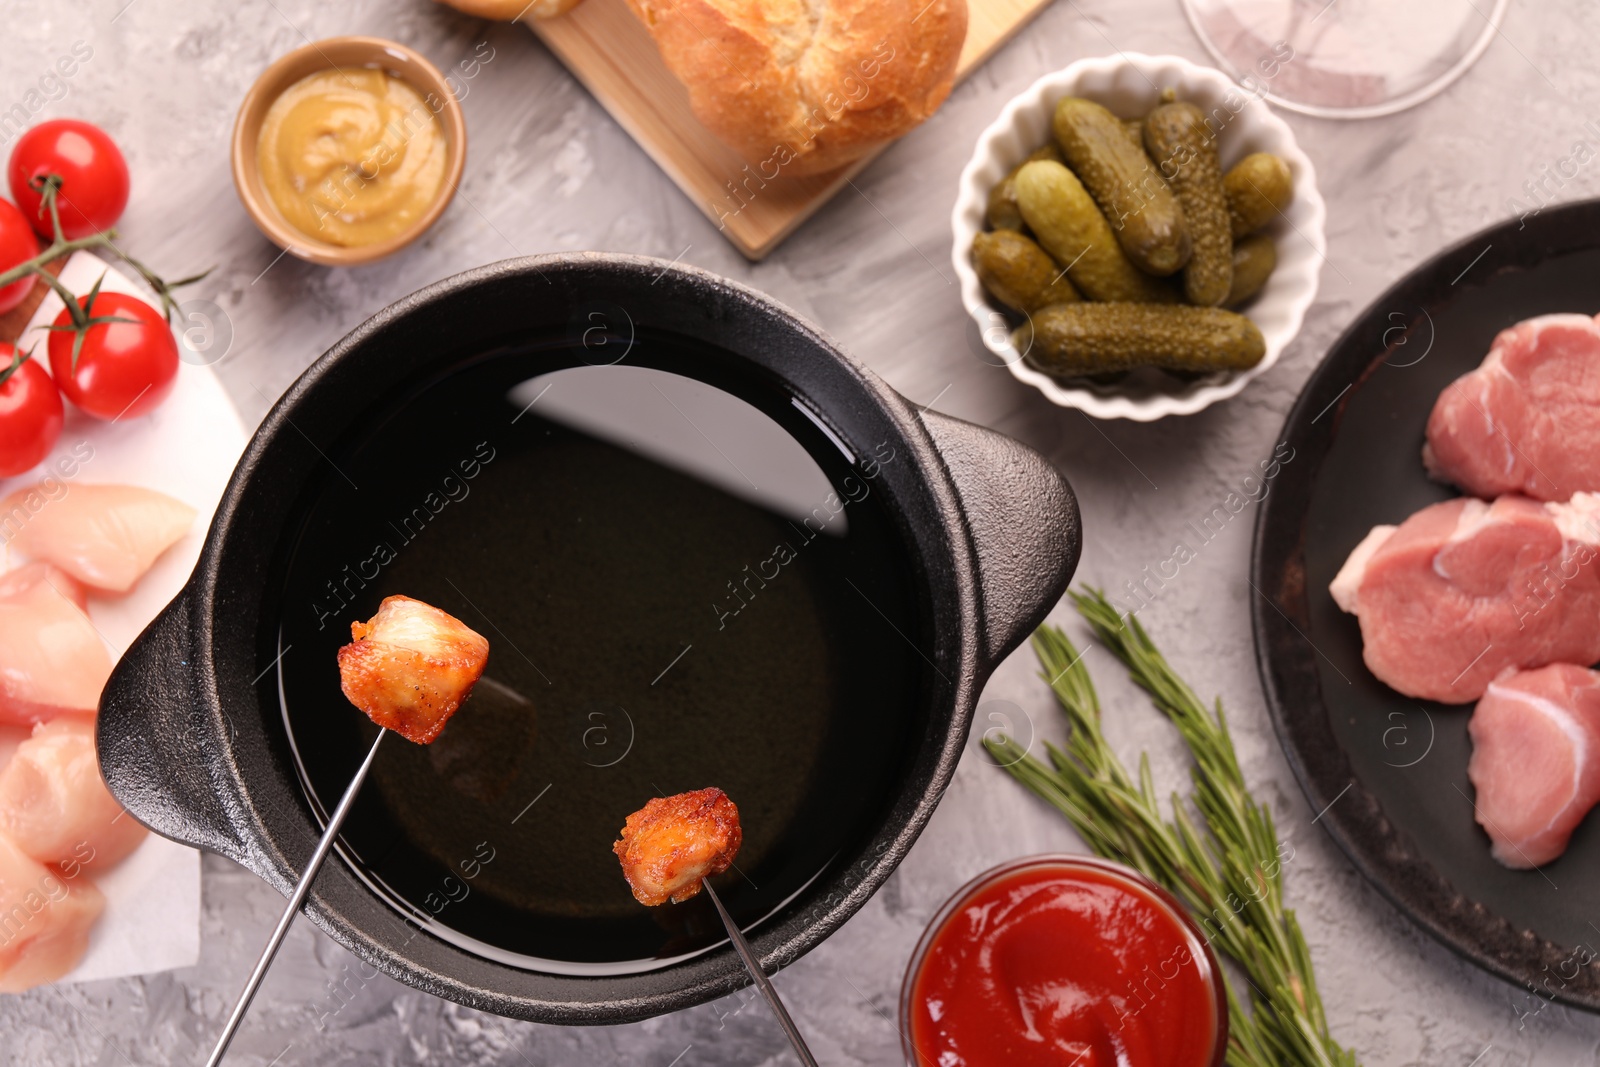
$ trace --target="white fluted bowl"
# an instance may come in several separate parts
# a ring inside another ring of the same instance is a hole
[[[954,237],[953,260],[964,306],[976,322],[984,347],[1020,380],[1039,389],[1051,402],[1099,417],[1152,421],[1169,415],[1190,414],[1238,393],[1273,365],[1296,334],[1316,294],[1321,264],[1325,258],[1325,206],[1316,186],[1314,169],[1283,120],[1223,73],[1178,57],[1131,54],[1080,60],[1061,71],[1045,75],[1011,101],[978,139],[973,157],[962,172],[952,222]],[[1031,152],[1052,139],[1051,122],[1057,101],[1072,95],[1097,101],[1123,118],[1140,117],[1155,107],[1166,87],[1222,122],[1217,142],[1224,170],[1251,152],[1269,152],[1286,160],[1294,177],[1295,195],[1284,214],[1267,229],[1277,244],[1277,266],[1264,289],[1244,311],[1263,333],[1266,349],[1263,359],[1247,371],[1220,373],[1185,382],[1157,372],[1133,372],[1105,385],[1056,379],[1030,366],[1012,343],[1001,306],[985,294],[969,255],[975,235],[983,230],[988,191]]]

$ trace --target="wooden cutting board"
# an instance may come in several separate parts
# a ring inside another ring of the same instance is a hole
[[[0,314],[0,342],[15,343],[19,338],[42,302],[51,291],[43,281],[36,281],[28,296],[15,308],[4,314]],[[59,276],[67,261],[63,257],[46,264],[44,269],[54,276]],[[35,354],[41,359],[41,363],[49,363],[45,349],[39,347]],[[9,364],[9,358],[0,362],[0,369]]]
[[[739,250],[752,260],[760,260],[871,161],[876,152],[834,172],[802,178],[778,176],[748,199],[737,199],[728,185],[741,175],[747,162],[702,126],[691,113],[686,87],[669,72],[648,33],[622,0],[586,0],[568,14],[554,19],[528,21],[536,34]],[[979,66],[1051,0],[969,0],[969,26],[957,72],[958,80]]]

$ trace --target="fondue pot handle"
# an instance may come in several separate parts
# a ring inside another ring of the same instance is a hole
[[[1078,505],[1070,485],[1045,457],[1003,434],[929,410],[921,415],[954,483],[978,563],[985,656],[991,669],[1028,637],[1064,594],[1078,562],[1082,540]]]
[[[97,722],[97,749],[101,771],[115,799],[140,821],[163,836],[219,853],[254,868],[253,858],[234,830],[224,798],[234,794],[218,772],[227,765],[228,746],[215,700],[204,697],[193,637],[190,591],[186,588],[145,630],[122,657],[102,693]]]

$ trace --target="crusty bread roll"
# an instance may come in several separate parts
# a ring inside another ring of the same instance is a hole
[[[439,0],[475,17],[506,21],[521,17],[550,18],[564,13],[577,5],[582,0]]]
[[[694,113],[713,133],[740,152],[762,178],[820,173],[836,168],[905,133],[929,117],[949,94],[966,31],[966,0],[626,0],[650,31],[667,65],[687,87]]]

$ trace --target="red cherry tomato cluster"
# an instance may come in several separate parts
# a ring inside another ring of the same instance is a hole
[[[46,344],[50,372],[10,344],[0,342],[0,479],[23,473],[42,461],[59,438],[64,418],[63,396],[92,417],[108,420],[142,417],[161,403],[174,386],[179,360],[177,345],[163,315],[141,299],[118,293],[95,291],[77,299],[79,325],[87,318],[88,328],[73,332],[74,309],[64,307]],[[56,220],[47,208],[46,183],[59,182],[55,200],[61,236],[70,241],[107,232],[121,216],[129,196],[129,173],[122,153],[103,131],[86,122],[62,119],[41,123],[23,134],[12,151],[7,170],[13,203],[0,199],[0,274],[30,261],[57,237]],[[0,288],[0,315],[23,304],[39,278],[31,274]]]

